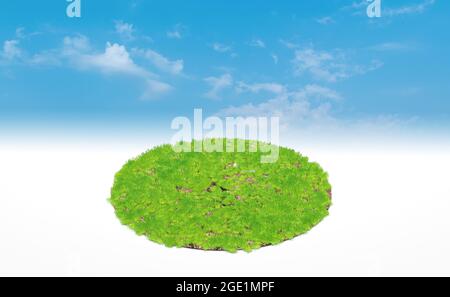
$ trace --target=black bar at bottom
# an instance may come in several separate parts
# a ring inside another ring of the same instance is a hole
[[[294,291],[298,284],[298,280],[291,278],[157,278],[148,280],[153,283],[153,287],[157,287],[162,292],[166,292],[178,296],[273,296]]]

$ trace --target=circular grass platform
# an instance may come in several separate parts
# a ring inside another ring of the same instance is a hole
[[[235,252],[239,250],[250,251],[266,246],[275,245],[294,238],[309,231],[326,217],[331,203],[331,189],[327,175],[318,164],[310,163],[307,158],[290,149],[280,148],[278,163],[261,164],[261,153],[176,153],[170,144],[156,148],[127,163],[116,176],[110,200],[121,222],[132,229],[139,235],[146,236],[151,241],[173,247]]]

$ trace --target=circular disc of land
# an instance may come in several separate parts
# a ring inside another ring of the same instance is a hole
[[[272,152],[279,150],[276,162],[264,163],[261,159],[269,153],[258,152],[232,153],[228,152],[200,153],[176,152],[170,144],[153,149],[130,161],[117,173],[110,200],[120,221],[141,236],[146,236],[149,240],[171,247],[190,248],[203,250],[236,252],[240,250],[249,251],[263,247],[278,244],[308,232],[325,218],[331,205],[331,187],[328,181],[328,175],[318,164],[309,162],[307,158],[290,149],[272,146]]]

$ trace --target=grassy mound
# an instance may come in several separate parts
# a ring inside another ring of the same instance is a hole
[[[139,235],[144,235],[152,241],[171,247],[182,247],[206,250],[219,250],[233,252],[240,250],[250,251],[261,247],[278,244],[307,232],[327,216],[331,201],[331,187],[327,179],[327,175],[318,164],[310,163],[308,159],[289,149],[281,148],[278,163],[262,164],[260,161],[262,153],[176,153],[169,144],[154,149],[127,163],[116,176],[110,201],[113,206],[120,221],[131,228]]]

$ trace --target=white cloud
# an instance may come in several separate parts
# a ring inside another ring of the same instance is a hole
[[[31,37],[32,37],[43,34],[40,32],[30,32],[28,33],[24,27],[17,27],[15,31],[15,39],[21,40],[23,39],[27,39]]]
[[[299,45],[293,42],[282,39],[281,38],[279,42],[287,48],[290,49],[296,49],[300,47]]]
[[[342,99],[342,97],[339,93],[332,89],[314,84],[311,84],[306,86],[301,90],[295,93],[296,98],[302,98],[306,100],[306,99],[311,98],[325,100],[329,100],[338,101]]]
[[[217,113],[219,116],[266,117],[280,117],[281,128],[296,132],[296,136],[300,133],[321,133],[328,131],[333,134],[339,129],[358,128],[358,131],[366,131],[376,129],[383,132],[388,131],[393,128],[403,126],[416,120],[416,118],[409,119],[406,121],[395,116],[377,116],[373,118],[359,118],[350,120],[340,119],[337,106],[342,97],[339,93],[334,90],[319,85],[309,84],[298,90],[290,90],[274,95],[274,97],[260,103],[250,103],[238,106],[233,106],[223,109]]]
[[[275,94],[281,94],[286,92],[286,87],[280,84],[274,83],[263,83],[251,84],[247,84],[243,82],[239,82],[236,87],[236,90],[238,93],[249,92],[253,93],[268,92]]]
[[[375,60],[368,66],[355,65],[347,62],[345,55],[341,52],[337,52],[317,51],[312,48],[308,48],[304,49],[299,49],[295,51],[295,57],[292,62],[294,67],[294,75],[301,75],[304,73],[310,73],[314,79],[329,82],[335,82],[347,79],[356,75],[362,75],[375,70],[383,66],[383,63]]]
[[[26,37],[25,32],[25,28],[21,27],[17,28],[15,32],[16,38],[20,39],[24,39]]]
[[[220,92],[221,92],[226,89],[233,86],[233,77],[229,74],[225,74],[219,77],[209,77],[204,79],[204,80],[211,88],[211,90],[205,94],[205,97],[212,99],[220,99]]]
[[[60,58],[57,52],[53,50],[49,50],[51,51],[45,51],[35,54],[29,59],[28,58],[28,63],[34,66],[41,66],[39,65],[48,66],[58,66],[62,65],[61,59]]]
[[[135,39],[134,34],[135,32],[134,25],[121,21],[117,21],[115,24],[115,29],[117,34],[124,40],[130,41]]]
[[[358,2],[352,2],[352,4],[348,5],[343,7],[342,10],[359,10],[363,8],[367,8],[368,4],[369,4],[367,0],[361,0]]]
[[[97,70],[105,74],[123,74],[137,76],[144,78],[155,77],[155,75],[141,67],[134,62],[125,46],[114,43],[107,43],[104,51],[100,53],[95,53],[92,49],[88,38],[81,35],[73,37],[65,37],[62,52],[62,57],[68,59],[74,67],[79,68]]]
[[[324,18],[320,18],[316,20],[319,24],[326,25],[332,24],[335,23],[334,19],[331,17],[322,17]]]
[[[19,46],[20,42],[17,40],[8,40],[4,42],[3,47],[1,54],[1,56],[4,60],[11,61],[22,57],[22,51],[20,47]]]
[[[141,77],[148,77],[153,76],[152,74],[134,63],[125,47],[119,44],[115,44],[107,43],[104,53],[97,54],[81,55],[77,58],[80,67],[97,69],[106,74],[122,74],[133,75]]]
[[[91,49],[90,43],[88,38],[85,36],[81,35],[77,35],[77,36],[70,37],[68,36],[63,39],[63,46],[62,55],[67,56],[83,54],[90,51]]]
[[[271,56],[273,60],[274,64],[278,65],[277,64],[279,63],[279,59],[278,55],[274,54],[271,54]]]
[[[256,105],[252,103],[247,104],[239,106],[232,106],[227,108],[220,111],[219,114],[225,116],[239,116],[247,117],[251,116],[258,117],[268,116],[266,117],[275,116],[284,116],[286,111],[290,110],[291,104],[285,96],[284,96],[282,97],[278,97]]]
[[[253,39],[249,44],[250,46],[255,47],[262,48],[266,48],[266,46],[265,42],[260,39]]]
[[[258,117],[265,116],[269,117],[274,116],[279,116],[283,125],[312,124],[333,121],[331,101],[341,98],[339,94],[333,90],[315,85],[309,85],[301,89],[293,92],[288,91],[277,94],[274,98],[258,104],[251,103],[236,107],[232,106],[221,111],[220,114],[226,116],[241,116],[246,117],[251,116]]]
[[[167,37],[171,39],[182,39],[182,36],[180,32],[178,31],[168,31],[167,33]]]
[[[176,24],[173,29],[168,31],[166,34],[169,39],[182,39],[186,30],[186,27],[181,24]]]
[[[428,8],[436,3],[436,0],[423,0],[419,3],[406,5],[401,7],[394,8],[384,7],[384,3],[383,1],[382,17],[392,17],[402,15],[419,14],[425,12],[427,8]],[[350,5],[343,7],[342,10],[353,11],[353,15],[365,15],[368,4],[367,0],[363,0],[358,2],[354,2]]]
[[[426,0],[420,3],[404,6],[397,8],[387,8],[383,10],[383,15],[386,16],[394,16],[412,14],[419,14],[425,12],[426,9],[430,6],[434,5],[436,1],[434,0]]]
[[[166,83],[155,80],[150,79],[145,83],[147,84],[145,92],[141,95],[141,100],[150,100],[158,98],[162,95],[167,93],[173,90],[172,86]]]
[[[10,40],[5,42],[0,53],[0,62],[11,61],[17,59],[31,66],[66,66],[81,70],[97,71],[103,74],[110,75],[124,75],[136,77],[143,81],[147,87],[142,97],[144,99],[154,98],[172,90],[172,86],[164,82],[160,81],[158,76],[139,65],[135,63],[130,54],[125,46],[115,43],[107,43],[105,49],[100,52],[93,50],[89,40],[86,36],[80,35],[75,36],[68,36],[64,38],[62,47],[55,49],[39,52],[31,56],[26,54],[20,49],[18,40]],[[145,51],[144,54],[155,66],[164,71],[175,74],[181,73],[183,69],[183,60],[171,61],[163,56],[153,51]]]
[[[160,70],[164,72],[176,75],[182,74],[184,67],[184,60],[178,60],[172,61],[165,57],[161,54],[155,51],[149,49],[147,50],[138,49],[135,52],[149,61],[156,67]]]
[[[300,50],[296,50],[295,57],[293,61],[295,74],[300,75],[305,72],[310,72],[315,79],[328,81],[330,82],[334,82],[340,79],[346,78],[346,74],[332,66],[334,59],[333,55],[330,53],[322,51],[322,52],[315,51],[314,49],[310,48],[308,49]]]
[[[213,45],[212,43],[212,48],[216,51],[220,53],[224,53],[231,52],[232,50],[231,46],[229,46],[222,44],[218,43],[214,43]]]
[[[382,43],[369,47],[369,50],[384,52],[387,51],[405,51],[414,49],[414,47],[408,44],[397,42],[384,42],[386,43]]]
[[[90,46],[89,41],[85,36],[77,36],[75,37],[65,37],[62,55],[65,59],[68,59],[73,67],[83,70],[94,70],[99,71],[104,74],[111,75],[116,74],[133,76],[143,80],[146,86],[145,91],[140,98],[146,100],[156,98],[172,90],[172,86],[164,82],[158,80],[158,76],[138,65],[134,61],[125,46],[117,44],[107,43],[104,52],[98,53],[93,53]]]
[[[71,65],[79,68],[83,65],[81,65],[80,61],[84,55],[89,55],[92,51],[90,43],[88,38],[82,35],[78,35],[74,36],[68,36],[63,39],[63,44],[61,48],[46,50],[33,54],[26,62],[33,66],[61,66],[67,61],[71,62]]]

